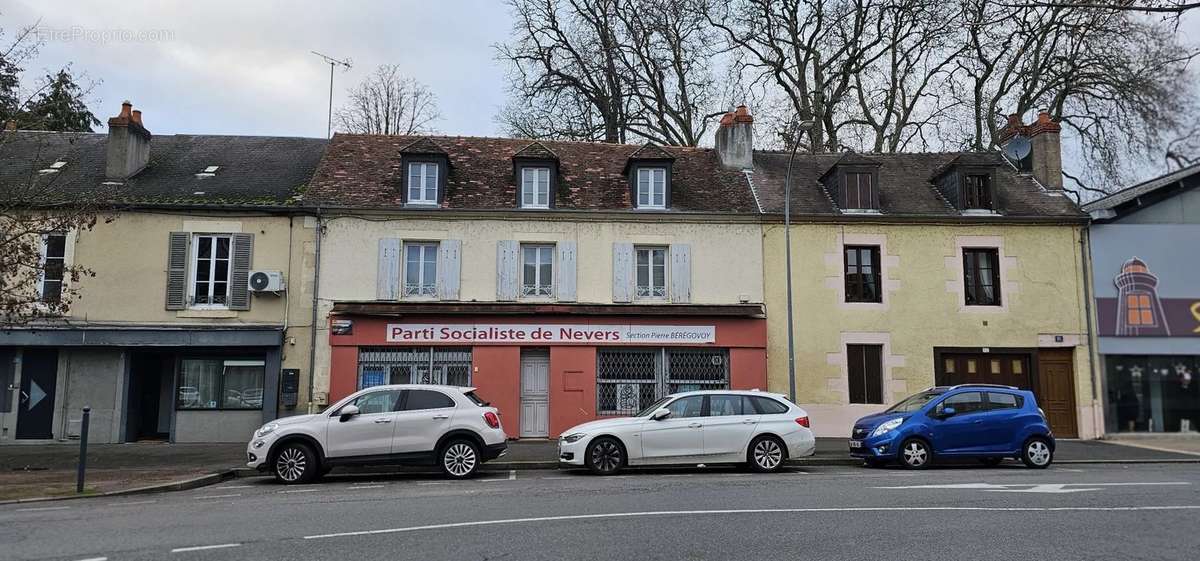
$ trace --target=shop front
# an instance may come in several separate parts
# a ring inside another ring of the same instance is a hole
[[[330,402],[363,388],[383,384],[441,384],[476,387],[480,395],[498,408],[510,438],[552,438],[575,424],[607,416],[630,415],[668,393],[706,389],[750,389],[766,387],[766,328],[761,305],[709,306],[532,305],[464,304],[336,304],[330,326],[331,363]]]

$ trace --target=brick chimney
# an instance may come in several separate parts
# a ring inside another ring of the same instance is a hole
[[[716,133],[716,150],[723,167],[740,170],[753,168],[753,118],[748,109],[745,105],[739,105],[736,110],[727,113],[721,117],[719,127]]]
[[[142,125],[141,110],[132,110],[131,101],[124,101],[119,115],[108,119],[108,129],[106,175],[107,180],[123,181],[137,174],[147,165],[150,153],[151,133]]]
[[[1036,121],[1025,126],[1019,114],[1009,115],[1006,125],[998,132],[998,140],[1003,147],[1012,137],[1020,135],[1029,139],[1031,143],[1030,162],[1030,172],[1046,189],[1059,190],[1063,189],[1062,161],[1061,156],[1061,125],[1046,112],[1039,112]]]

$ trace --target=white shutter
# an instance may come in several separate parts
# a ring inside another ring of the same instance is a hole
[[[518,241],[512,240],[502,240],[497,242],[497,301],[517,301],[519,290],[519,280],[520,246]]]
[[[401,255],[402,244],[400,238],[380,238],[378,246],[377,293],[375,297],[379,300],[398,300],[400,295]]]
[[[669,248],[670,268],[670,300],[675,303],[687,303],[691,301],[691,283],[690,244],[671,244]]]
[[[634,247],[632,243],[622,242],[614,242],[613,247],[613,279],[612,296],[613,302],[632,302],[635,294],[634,255]]]
[[[440,242],[437,261],[438,283],[438,297],[442,300],[460,300],[461,248],[462,244],[461,240],[444,240]]]
[[[565,302],[573,302],[577,300],[577,274],[576,270],[577,254],[577,241],[564,241],[557,244],[557,269],[556,273],[557,289],[557,300]]]

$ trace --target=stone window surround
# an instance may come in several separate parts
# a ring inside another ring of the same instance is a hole
[[[849,399],[849,380],[847,346],[851,344],[874,345],[882,345],[881,358],[883,363],[881,368],[884,406],[889,405],[907,396],[909,392],[907,381],[894,378],[893,368],[903,368],[906,364],[906,356],[891,354],[890,332],[841,332],[840,337],[840,349],[836,352],[826,353],[826,364],[838,366],[838,376],[826,379],[828,390],[839,395],[838,402],[843,405],[851,405]]]
[[[901,288],[901,281],[889,278],[889,271],[899,266],[900,262],[899,256],[889,254],[887,250],[887,234],[864,234],[839,232],[835,237],[836,251],[831,253],[825,253],[824,257],[827,273],[833,271],[832,275],[826,274],[825,287],[836,291],[838,307],[844,309],[855,309],[880,311],[889,309],[889,293]],[[845,246],[879,246],[880,256],[881,302],[846,302],[845,287]]]
[[[1019,282],[1009,280],[1018,265],[1017,257],[1006,255],[1002,236],[964,236],[955,236],[955,248],[954,255],[945,257],[945,268],[954,275],[952,280],[946,281],[946,291],[956,295],[959,313],[1007,313],[1014,294],[1019,293]],[[966,305],[964,280],[963,253],[964,248],[996,248],[999,262],[1001,306],[982,305]]]

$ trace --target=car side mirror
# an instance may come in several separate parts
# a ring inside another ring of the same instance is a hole
[[[956,415],[956,410],[952,407],[939,407],[939,416],[942,418],[946,418]]]
[[[665,419],[669,417],[672,412],[668,409],[663,408],[657,410],[651,415],[651,419],[656,421],[660,421]]]
[[[360,409],[355,405],[351,404],[344,407],[340,410],[340,422],[345,422],[355,416],[360,414]]]

